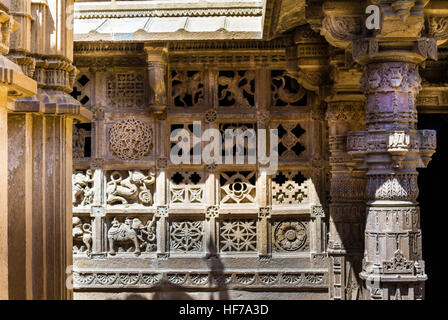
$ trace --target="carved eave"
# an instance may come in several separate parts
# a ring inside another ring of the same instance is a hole
[[[0,85],[8,88],[8,97],[11,101],[21,97],[27,97],[35,95],[37,91],[37,83],[33,80],[25,75],[23,73],[20,67],[5,57],[0,55]]]

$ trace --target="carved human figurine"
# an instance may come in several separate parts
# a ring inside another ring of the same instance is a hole
[[[397,88],[401,85],[403,80],[403,76],[399,67],[393,67],[389,70],[391,71],[390,80],[390,84],[392,88]]]
[[[86,247],[86,252],[89,254],[91,250],[92,235],[92,231],[91,226],[89,223],[84,223],[84,225],[79,217],[73,217],[72,220],[72,232],[73,240],[76,241],[82,241]],[[74,251],[76,251],[75,247],[74,246]],[[78,250],[81,251],[83,250]]]
[[[157,215],[153,215],[153,219],[149,220],[145,226],[138,218],[134,218],[132,227],[138,230],[137,236],[140,241],[140,248],[141,248],[148,252],[151,251],[154,245],[154,242],[156,238],[155,231],[154,223],[156,216]]]
[[[155,173],[150,170],[148,177],[139,171],[128,171],[128,177],[125,179],[122,178],[122,174],[115,170],[110,177],[111,181],[107,182],[106,190],[107,196],[107,204],[113,204],[117,203],[126,204],[134,200],[138,197],[141,203],[148,205],[152,204],[152,195],[148,187],[155,182]]]
[[[89,187],[92,182],[93,184],[92,171],[90,169],[86,171],[86,175],[81,172],[72,175],[72,204],[75,206],[81,196],[81,201],[80,206],[85,206],[91,204],[93,200],[94,192],[93,188]]]

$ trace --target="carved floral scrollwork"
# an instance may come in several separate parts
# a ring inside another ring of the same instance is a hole
[[[386,200],[415,200],[418,196],[417,174],[401,174],[396,176],[378,175],[370,175],[367,184],[367,190],[366,192],[369,199]]]
[[[297,80],[289,75],[284,71],[276,71],[274,70],[271,72],[272,76],[272,105],[277,107],[278,106],[299,106],[307,103],[300,101],[306,96],[306,90],[301,86]]]
[[[227,252],[230,251],[236,251],[240,252],[251,251],[256,251],[257,227],[256,220],[248,219],[234,219],[230,220],[222,220],[220,228],[220,237],[221,251]]]
[[[385,273],[407,273],[412,274],[414,271],[414,262],[412,261],[407,260],[406,258],[400,250],[396,250],[398,251],[395,251],[394,255],[390,261],[387,261],[383,262],[383,268]]]
[[[201,251],[203,247],[203,221],[173,221],[170,225],[170,244],[171,250],[175,251],[184,252],[194,252]]]
[[[423,56],[423,57],[428,58],[435,60],[437,60],[438,52],[437,46],[437,42],[435,38],[422,38],[417,41],[418,52]]]

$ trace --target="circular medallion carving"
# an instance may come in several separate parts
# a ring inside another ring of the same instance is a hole
[[[152,129],[146,122],[131,118],[114,124],[110,130],[110,149],[114,155],[123,160],[139,160],[149,153],[152,142]]]
[[[276,227],[274,233],[274,237],[276,245],[280,248],[287,251],[294,251],[298,250],[304,246],[306,242],[307,235],[306,228],[301,222],[297,221],[292,221],[288,220],[279,223]]]

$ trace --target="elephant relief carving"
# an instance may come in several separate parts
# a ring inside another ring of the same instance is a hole
[[[152,205],[152,194],[148,187],[155,183],[155,173],[151,170],[147,176],[139,171],[128,171],[128,177],[124,179],[122,173],[118,171],[113,171],[110,176],[110,181],[107,182],[106,190],[107,196],[107,204],[113,205],[118,203],[121,204],[135,203],[136,202],[145,205]]]
[[[114,218],[108,231],[107,236],[109,244],[109,254],[114,255],[116,254],[115,247],[116,242],[124,244],[131,243],[133,247],[133,251],[136,255],[140,255],[142,247],[146,251],[152,251],[155,245],[154,243],[156,238],[154,224],[155,216],[144,225],[141,220],[137,218],[132,219],[128,218],[125,219],[124,223],[119,222],[116,218]],[[132,251],[132,247],[131,247],[126,251]]]
[[[75,252],[83,252],[85,247],[85,251],[89,254],[91,251],[92,233],[92,229],[91,224],[87,223],[82,223],[82,220],[78,217],[72,217],[72,234],[74,243],[82,243],[79,248],[74,245],[73,250]]]

